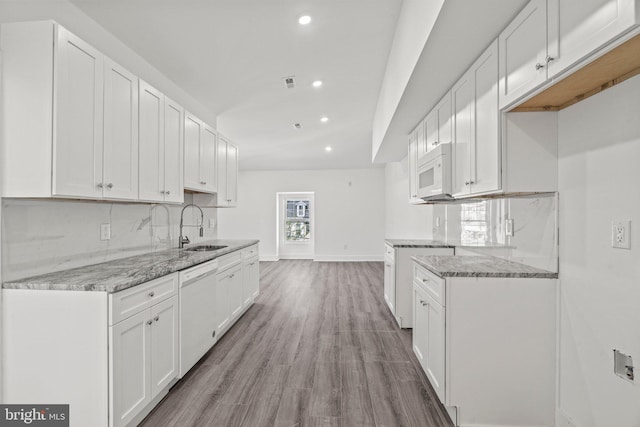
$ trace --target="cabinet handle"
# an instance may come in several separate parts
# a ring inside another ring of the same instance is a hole
[[[535,65],[535,69],[537,70],[541,70],[540,69],[544,68],[544,65],[540,63],[538,63]]]
[[[227,277],[232,278],[236,275],[235,274],[231,274]]]
[[[150,297],[154,297],[155,295],[154,291],[152,291],[148,293],[149,298]]]
[[[168,190],[164,193],[167,195],[170,195],[170,190]]]
[[[109,183],[105,186],[109,189],[112,189],[114,187],[113,183]]]
[[[415,194],[411,196],[414,198],[415,198],[418,196]]]
[[[153,320],[157,322],[158,322],[160,318],[158,314]]]
[[[465,181],[464,185],[465,183],[465,186],[469,186],[470,184],[470,182],[469,181]]]
[[[254,262],[253,262],[248,265],[252,266],[256,263]]]
[[[475,184],[475,181],[469,181],[470,186],[471,185]]]
[[[546,60],[547,64],[555,60],[555,58],[548,55],[545,60]]]
[[[148,325],[152,325],[153,321],[151,320],[149,320],[145,323]]]
[[[430,281],[426,278],[422,278],[422,282],[424,283],[428,283]]]
[[[160,194],[165,194],[165,192],[166,191],[162,190],[161,189]]]
[[[97,188],[102,188],[104,187],[103,183],[99,183],[97,184],[96,185]]]
[[[433,145],[436,146],[440,144],[440,142],[438,141],[434,141]]]
[[[206,181],[200,181],[201,186],[202,185],[206,185]]]

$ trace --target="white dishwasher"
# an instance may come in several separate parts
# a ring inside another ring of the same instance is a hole
[[[216,300],[216,275],[218,264],[216,259],[185,270],[179,273],[180,332],[180,370],[179,377],[182,378],[216,342],[216,318],[215,314]]]

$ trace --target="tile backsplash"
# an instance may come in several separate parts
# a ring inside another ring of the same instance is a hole
[[[3,206],[2,225],[2,280],[7,281],[111,260],[146,253],[178,247],[178,242],[180,215],[183,205],[95,202],[62,200],[2,199]],[[211,218],[217,226],[217,213],[215,208],[203,208],[205,218],[204,237],[200,239],[198,228],[185,227],[184,232],[193,242],[214,239],[217,235],[216,227],[209,228]],[[200,212],[194,208],[189,208],[185,211],[184,224],[199,224]],[[100,224],[110,224],[111,240],[100,240]],[[192,202],[192,195],[185,193],[185,203]]]
[[[460,248],[457,254],[478,254],[494,256],[556,272],[558,271],[558,258],[557,193],[549,193],[529,196],[477,200],[454,204],[434,204],[433,234],[435,239],[455,245]],[[505,222],[508,218],[513,220],[514,228],[513,236],[507,236]]]

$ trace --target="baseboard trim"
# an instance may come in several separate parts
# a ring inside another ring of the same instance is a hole
[[[379,261],[380,262],[384,261],[384,255],[317,255],[314,257],[314,261],[319,262],[375,262]]]
[[[262,261],[269,262],[273,262],[281,260],[279,259],[281,258],[276,255],[266,255],[260,254],[259,260]]]

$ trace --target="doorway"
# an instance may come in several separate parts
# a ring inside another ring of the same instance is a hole
[[[279,192],[277,196],[277,255],[279,259],[313,259],[315,250],[315,204],[313,192],[301,192],[291,193]]]

